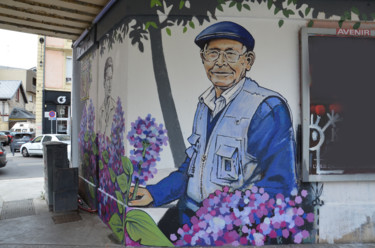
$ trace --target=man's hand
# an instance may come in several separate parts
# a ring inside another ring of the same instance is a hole
[[[128,203],[129,206],[148,206],[149,204],[153,202],[153,198],[150,193],[146,188],[143,188],[139,187],[137,192],[136,199],[134,200],[130,200]],[[129,199],[132,199],[134,189],[133,185],[130,189],[130,194]]]

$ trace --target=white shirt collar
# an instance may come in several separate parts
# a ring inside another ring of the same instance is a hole
[[[215,101],[219,100],[220,98],[224,98],[225,103],[224,107],[230,103],[238,94],[242,88],[246,78],[244,77],[241,81],[224,91],[218,99],[216,99],[216,93],[214,87],[215,86],[212,86],[205,91],[200,95],[199,100],[204,103],[209,107],[211,111],[214,111],[216,105]]]

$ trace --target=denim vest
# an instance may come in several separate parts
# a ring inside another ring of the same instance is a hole
[[[193,202],[200,203],[212,193],[216,190],[221,190],[223,186],[228,186],[232,189],[245,189],[261,179],[261,175],[253,175],[253,172],[257,165],[257,158],[248,153],[247,140],[249,126],[254,115],[260,104],[267,98],[271,96],[276,96],[282,98],[278,93],[272,91],[261,87],[255,82],[246,77],[243,87],[237,96],[225,107],[214,128],[206,146],[206,140],[208,107],[201,101],[198,105],[194,119],[193,134],[187,139],[191,145],[186,151],[187,156],[191,159],[188,170],[189,179],[187,189],[187,195]],[[187,206],[194,211],[198,209],[197,204],[187,202]]]

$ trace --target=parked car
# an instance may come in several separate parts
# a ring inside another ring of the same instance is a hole
[[[46,134],[39,136],[35,137],[32,141],[24,144],[20,147],[20,151],[24,157],[27,157],[31,155],[43,155],[43,143],[50,141],[57,141],[62,142],[68,144],[68,157],[70,160],[70,149],[71,139],[69,135],[63,134]]]
[[[8,139],[8,142],[4,145],[9,145],[11,141],[12,137],[11,132],[9,131],[0,131],[0,133],[5,133],[7,135]]]
[[[8,137],[4,132],[0,132],[0,142],[2,145],[6,145],[8,142]]]
[[[35,137],[35,133],[26,133],[14,132],[13,135],[13,137],[10,145],[11,149],[14,149],[14,151],[20,150],[21,145],[25,144],[25,143],[29,142]]]
[[[3,167],[5,167],[7,162],[6,155],[6,151],[4,147],[3,148],[2,143],[0,143],[0,168]]]

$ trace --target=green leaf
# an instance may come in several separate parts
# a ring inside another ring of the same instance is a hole
[[[88,131],[86,131],[84,137],[84,141],[87,142],[88,142],[88,141],[90,137],[90,135]]]
[[[96,134],[94,132],[93,134],[92,132],[91,137],[92,142],[95,142],[96,138]]]
[[[268,0],[267,5],[268,9],[272,9],[271,8],[273,4],[273,0]]]
[[[288,15],[291,16],[289,15],[294,15],[296,13],[292,10],[288,10]]]
[[[275,7],[274,11],[274,15],[275,15],[281,10],[277,7]]]
[[[115,192],[117,200],[117,204],[119,211],[120,214],[124,213],[123,212],[123,208],[124,208],[122,204],[120,203],[124,202],[123,197],[121,193],[122,192],[116,191]]]
[[[183,33],[186,33],[188,28],[185,26],[183,29]]]
[[[279,20],[278,24],[280,29],[280,26],[281,28],[284,23],[284,20]]]
[[[307,25],[308,27],[312,27],[314,23],[313,20],[310,20]]]
[[[292,0],[294,5],[298,4],[297,3],[297,0]]]
[[[292,2],[292,0],[288,0],[287,5],[290,5]]]
[[[104,160],[105,163],[107,164],[109,160],[109,154],[107,150],[106,150],[102,152],[102,156]]]
[[[195,25],[193,21],[190,21],[189,24],[190,27],[194,29],[195,27]]]
[[[305,9],[305,16],[306,16],[310,13],[311,9],[312,8],[308,7]]]
[[[102,170],[104,169],[103,163],[100,159],[99,161],[99,169]]]
[[[375,13],[372,13],[371,16],[374,21],[375,19]]]
[[[125,174],[125,173],[120,174],[122,175],[117,176],[117,181],[122,193],[128,192],[130,184],[129,186],[128,182],[128,178]]]
[[[175,247],[164,234],[160,230],[157,226],[153,219],[145,212],[141,210],[132,210],[128,212],[125,221],[126,229],[129,236],[132,240],[138,242],[142,245],[148,246]]]
[[[94,144],[93,142],[92,147],[92,151],[94,155],[98,155],[98,148],[95,142]]]
[[[344,18],[347,20],[351,20],[351,15],[349,11],[345,11],[344,14]]]
[[[222,6],[221,5],[220,3],[219,6],[218,4],[216,8],[221,11],[223,12],[224,11]]]
[[[121,158],[122,162],[123,170],[124,168],[124,173],[129,177],[131,177],[133,173],[133,165],[129,158],[125,156],[122,156]]]
[[[362,22],[357,22],[353,25],[353,29],[358,29],[360,27],[361,23]]]
[[[364,12],[362,15],[362,20],[366,21],[368,18],[366,14]]]
[[[180,11],[184,6],[185,5],[185,1],[181,0],[179,6]]]
[[[239,12],[241,12],[242,8],[242,5],[239,1],[236,6]]]
[[[288,18],[289,16],[289,11],[286,9],[283,10],[283,15]]]
[[[243,7],[248,10],[250,11],[251,9],[249,5],[247,4],[243,4]]]
[[[151,26],[155,28],[156,30],[158,28],[155,22],[151,21],[150,22],[146,22],[145,26],[145,30],[149,30],[147,29]]]
[[[358,8],[354,7],[351,8],[351,12],[352,12],[357,15],[359,16],[359,12]]]
[[[230,8],[236,5],[236,1],[232,1],[229,5]]]
[[[340,28],[342,28],[342,27],[344,20],[340,20],[338,23]]]
[[[114,184],[116,180],[116,175],[112,168],[109,168],[109,169],[111,180]]]
[[[84,156],[84,165],[87,166],[88,166],[90,162],[89,161],[89,157],[88,153],[85,153]]]
[[[121,219],[117,213],[116,213],[112,215],[109,221],[109,225],[117,238],[118,238],[119,241],[122,242],[124,238],[124,229],[123,224]]]
[[[169,36],[171,36],[171,32],[170,28],[166,28],[166,31]]]

